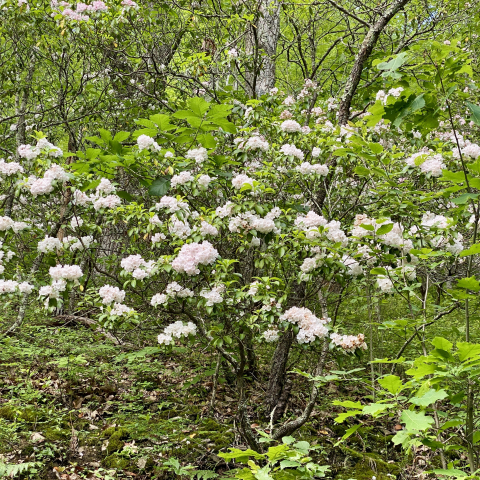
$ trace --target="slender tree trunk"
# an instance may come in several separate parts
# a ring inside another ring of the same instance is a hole
[[[283,334],[280,338],[273,356],[268,386],[266,396],[266,405],[267,415],[269,416],[273,410],[278,404],[284,388],[286,380],[286,368],[290,350],[293,342],[294,336],[293,332],[290,330]]]
[[[278,0],[259,0],[258,7],[258,17],[255,25],[248,26],[250,30],[247,34],[246,39],[246,51],[253,56],[254,62],[254,69],[246,76],[248,93],[251,97],[258,97],[268,92],[275,85],[276,73],[276,66],[275,57],[280,31],[280,4]]]
[[[361,78],[364,64],[372,52],[381,33],[389,22],[410,0],[396,0],[374,24],[370,28],[362,43],[349,76],[346,82],[339,109],[339,114],[338,121],[340,125],[344,125],[348,123],[350,113],[351,103]]]

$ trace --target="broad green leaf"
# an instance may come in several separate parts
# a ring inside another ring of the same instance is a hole
[[[434,419],[432,417],[426,416],[424,412],[417,412],[409,410],[402,411],[401,420],[406,425],[406,429],[410,431],[423,431],[428,429],[434,423]]]
[[[463,361],[473,357],[478,356],[480,355],[480,344],[475,344],[464,342],[459,342],[457,343],[458,353],[459,358],[463,363]]]
[[[383,146],[381,144],[372,142],[368,144],[373,153],[378,154],[382,153],[384,150]]]
[[[169,115],[161,114],[157,114],[149,117],[151,121],[155,123],[161,131],[168,131],[176,128],[176,126],[170,123],[170,119]]]
[[[254,475],[257,480],[273,480],[273,479],[269,474],[271,470],[271,468],[267,465],[265,465],[265,466],[257,471]]]
[[[245,450],[241,450],[236,448],[229,448],[230,452],[224,453],[219,453],[218,456],[227,460],[236,460],[243,463],[249,462],[248,461],[251,456],[255,459],[264,459],[266,455],[260,454],[250,449]]]
[[[122,131],[118,132],[117,132],[114,137],[113,140],[117,142],[122,142],[129,138],[130,134],[130,132]]]
[[[452,200],[453,203],[457,205],[463,205],[469,202],[470,200],[475,199],[479,196],[479,194],[469,193],[465,193]]]
[[[187,100],[187,104],[191,111],[192,111],[197,115],[202,118],[204,114],[208,109],[211,103],[209,103],[204,99],[200,97],[195,97]]]
[[[152,196],[157,196],[161,197],[165,195],[169,191],[171,184],[171,178],[170,174],[165,176],[161,177],[154,180],[148,192]]]
[[[305,441],[300,441],[293,444],[292,447],[301,452],[301,453],[308,454],[310,447],[310,446],[309,442]]]
[[[410,402],[418,406],[428,406],[434,403],[445,398],[449,396],[445,390],[439,390],[431,389],[422,396],[420,397],[414,397],[410,399]]]
[[[394,58],[387,62],[383,62],[377,65],[377,69],[386,71],[385,73],[393,72],[397,70],[399,68],[408,60],[408,56],[407,52],[403,52],[399,54]]]
[[[461,257],[473,255],[478,254],[480,253],[480,244],[472,244],[469,249],[463,250],[460,254]]]
[[[284,436],[286,437],[282,437],[282,442],[287,445],[289,445],[295,441],[295,438],[291,436]]]
[[[252,472],[249,468],[246,467],[240,470],[235,474],[235,478],[237,478],[241,480],[255,480],[255,477]],[[219,454],[220,457],[223,457],[221,456],[223,455]]]
[[[356,411],[352,411],[346,412],[340,414],[334,419],[336,423],[342,423],[348,418],[361,414],[363,412],[360,410]]]
[[[391,375],[378,379],[378,383],[385,389],[390,393],[394,395],[398,394],[403,388],[403,383],[401,379],[397,376],[395,375]]]
[[[480,107],[473,104],[467,101],[466,103],[471,113],[472,114],[471,119],[476,125],[480,126]]]
[[[270,447],[267,452],[267,455],[270,461],[274,461],[286,458],[286,454],[289,450],[289,446],[285,444],[281,444],[273,447]]]
[[[468,474],[458,469],[452,468],[448,468],[450,469],[436,469],[432,472],[439,475],[443,475],[449,477],[466,477],[469,475]]]
[[[149,129],[153,129],[156,130],[157,126],[156,127],[155,123],[150,120],[146,119],[136,119],[138,120],[134,120],[137,125],[143,126]]]
[[[355,167],[354,172],[356,174],[360,176],[369,176],[370,174],[370,170],[360,165],[359,165]]]
[[[431,342],[433,346],[437,349],[439,349],[443,350],[447,352],[450,352],[453,346],[453,344],[449,341],[441,337],[435,337]]]
[[[383,404],[373,403],[369,405],[368,405],[363,408],[362,413],[368,415],[376,416],[380,413],[394,406],[394,404]]]
[[[474,276],[470,277],[468,277],[458,280],[457,285],[457,287],[462,288],[476,292],[480,291],[480,283],[476,280]]]
[[[383,235],[389,233],[393,228],[394,224],[392,223],[382,225],[377,231],[376,234],[379,235]]]
[[[132,195],[125,191],[117,191],[117,195],[121,198],[130,202],[135,200],[133,196]]]
[[[382,275],[386,276],[387,274],[387,270],[382,267],[376,267],[370,270],[370,272],[371,275]]]
[[[432,364],[429,364],[424,363],[417,365],[413,368],[406,371],[407,374],[414,377],[417,380],[422,378],[427,375],[433,374],[436,370],[436,366]]]

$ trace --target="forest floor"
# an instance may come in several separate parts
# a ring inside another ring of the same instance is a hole
[[[209,478],[205,470],[225,474],[234,465],[225,463],[217,454],[232,446],[245,447],[235,428],[236,400],[235,386],[229,383],[227,372],[220,368],[219,384],[214,403],[211,409],[213,379],[217,358],[195,347],[175,347],[172,353],[160,352],[153,339],[135,339],[135,344],[115,345],[99,333],[82,326],[41,319],[25,324],[17,335],[0,340],[0,460],[6,464],[30,463],[18,478],[75,480],[80,479],[136,479],[173,478],[172,468],[163,464],[174,457],[183,465],[190,464],[201,471],[196,478]],[[366,422],[356,434],[336,446],[350,424],[335,424],[334,419],[342,409],[331,405],[335,399],[357,401],[370,395],[366,384],[363,391],[345,384],[326,384],[310,421],[294,434],[297,440],[306,440],[318,447],[313,460],[330,467],[329,478],[361,480],[403,478],[414,478],[416,458],[406,456],[389,441],[398,427],[394,418],[375,423]],[[263,390],[266,384],[266,370],[249,383],[250,420],[253,427],[269,432],[269,421],[262,413]],[[287,417],[299,415],[308,400],[309,388],[307,380],[299,375],[293,375],[292,395],[287,408]],[[424,461],[436,462],[423,454]]]

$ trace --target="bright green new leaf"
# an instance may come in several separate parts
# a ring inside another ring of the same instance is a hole
[[[464,342],[457,343],[458,354],[459,358],[462,362],[468,359],[476,356],[480,356],[480,344],[475,344]]]
[[[405,423],[407,430],[412,431],[423,431],[428,429],[434,423],[434,419],[432,417],[426,416],[424,412],[417,412],[409,410],[402,411],[401,419],[402,423]]]
[[[443,350],[447,352],[450,352],[453,346],[453,344],[449,341],[441,337],[435,337],[431,342],[433,346],[437,349],[439,349]]]
[[[393,404],[383,404],[373,403],[364,407],[362,413],[368,415],[377,416],[378,414],[383,412],[389,408],[390,408],[396,405]]]
[[[476,280],[474,276],[470,277],[469,277],[458,280],[457,285],[457,287],[462,288],[476,292],[480,291],[480,283]]]
[[[394,395],[398,394],[403,388],[403,383],[401,379],[397,376],[395,375],[390,375],[379,379],[378,382],[380,385],[390,393]]]
[[[431,389],[422,396],[420,397],[414,397],[410,399],[410,402],[418,406],[428,406],[434,403],[445,398],[449,396],[445,390],[439,390]]]
[[[472,244],[469,249],[463,250],[460,254],[461,257],[473,255],[478,254],[480,253],[480,244]]]

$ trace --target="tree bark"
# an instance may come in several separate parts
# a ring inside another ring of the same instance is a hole
[[[357,55],[355,59],[353,67],[347,80],[340,104],[338,121],[340,125],[344,125],[348,123],[350,113],[351,103],[359,83],[361,76],[364,64],[372,52],[375,45],[381,33],[389,22],[410,0],[396,0],[374,24],[372,25],[364,39]]]
[[[290,350],[293,342],[294,336],[293,331],[289,330],[283,334],[278,343],[272,359],[271,371],[266,396],[266,405],[267,415],[270,415],[273,410],[278,404],[284,388],[286,380],[286,368]]]
[[[248,83],[247,90],[249,90],[248,94],[253,97],[259,97],[269,91],[275,85],[276,73],[276,63],[274,57],[276,53],[278,41],[280,33],[280,4],[278,0],[259,0],[258,7],[258,12],[256,24],[249,27],[250,30],[246,37],[246,51],[254,56],[254,69],[245,77]]]

